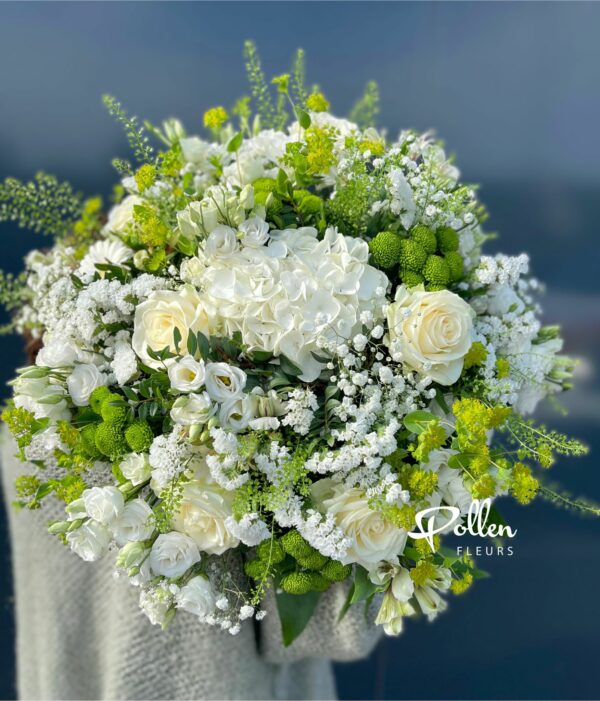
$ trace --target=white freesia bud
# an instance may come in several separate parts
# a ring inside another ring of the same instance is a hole
[[[215,611],[215,594],[210,582],[208,579],[202,576],[195,576],[185,585],[179,590],[175,597],[177,608],[187,611],[203,619]]]
[[[120,516],[124,508],[124,501],[123,494],[116,487],[110,486],[105,487],[94,487],[83,492],[82,497],[87,515],[94,520],[106,525],[110,524]]]
[[[122,545],[130,541],[142,541],[148,539],[152,534],[154,530],[154,517],[152,509],[143,499],[138,498],[127,502],[120,516],[111,524],[112,531],[117,544]]]
[[[153,545],[149,558],[151,569],[156,574],[171,578],[175,578],[182,575],[201,559],[198,547],[192,538],[182,533],[173,531],[169,533],[159,535]]]
[[[205,381],[206,389],[211,398],[218,402],[223,402],[229,399],[236,397],[242,393],[245,386],[247,378],[245,372],[239,368],[227,364],[222,362],[217,363],[207,363],[206,368]]]
[[[198,361],[189,355],[182,358],[170,366],[168,370],[168,375],[172,388],[181,392],[192,392],[200,388],[204,382],[205,372],[205,366],[202,360]]]
[[[81,558],[86,561],[95,561],[104,555],[110,541],[110,531],[102,524],[92,520],[73,531],[66,534],[66,538],[72,550]]]
[[[150,478],[151,471],[151,467],[146,453],[129,453],[122,461],[119,466],[122,473],[126,479],[136,486],[146,481]]]
[[[91,394],[97,387],[106,385],[108,381],[107,376],[99,371],[96,365],[92,364],[78,364],[74,369],[67,379],[67,387],[72,400],[75,406],[87,406],[89,402],[89,398]]]
[[[173,404],[170,413],[171,419],[177,424],[186,425],[205,424],[214,412],[215,408],[207,392],[202,392],[201,394],[191,393],[188,395],[178,397]]]

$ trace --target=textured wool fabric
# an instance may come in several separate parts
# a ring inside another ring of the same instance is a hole
[[[48,518],[63,516],[49,505],[38,511],[17,511],[8,505],[14,499],[13,480],[26,467],[14,458],[15,445],[4,435],[0,446],[5,499],[10,523],[16,607],[18,692],[21,699],[334,699],[336,695],[330,660],[351,661],[369,654],[380,636],[371,620],[366,624],[362,606],[352,607],[341,623],[335,623],[346,594],[344,585],[335,585],[323,597],[307,628],[289,649],[282,646],[280,627],[273,596],[264,603],[269,615],[260,623],[244,621],[240,635],[235,636],[199,622],[190,614],[180,612],[166,631],[151,625],[137,605],[138,590],[123,579],[113,578],[114,557],[109,556],[96,563],[85,563],[44,530]],[[260,626],[258,637],[254,626]]]

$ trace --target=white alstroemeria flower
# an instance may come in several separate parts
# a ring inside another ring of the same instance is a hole
[[[216,363],[207,363],[205,373],[205,383],[206,389],[211,398],[219,403],[238,396],[243,392],[247,378],[245,372],[239,368],[227,364],[222,362]]]
[[[127,502],[120,516],[111,525],[111,529],[114,537],[118,545],[122,546],[131,541],[142,541],[148,539],[152,534],[154,530],[154,525],[153,512],[150,506],[142,499],[138,498]]]
[[[182,533],[174,531],[159,535],[153,544],[149,558],[151,569],[156,574],[171,578],[179,577],[195,564],[200,561],[201,557],[197,546],[193,539]]]
[[[123,495],[116,487],[110,486],[104,487],[95,487],[84,490],[82,497],[87,515],[96,521],[105,525],[111,524],[122,514],[124,507],[124,499]]]
[[[197,616],[202,620],[214,612],[215,608],[216,598],[213,588],[210,582],[206,577],[200,576],[195,576],[175,594],[175,599],[177,608],[187,611]]]
[[[75,530],[66,534],[67,541],[73,552],[85,561],[91,562],[100,559],[106,552],[110,539],[110,532],[106,526],[100,523],[90,520]]]
[[[108,377],[99,371],[96,365],[92,364],[78,364],[67,378],[67,387],[72,400],[75,406],[87,406],[89,402],[89,398],[92,392],[98,387],[107,385],[108,381]]]
[[[205,374],[205,365],[203,360],[197,361],[193,357],[188,355],[178,360],[169,367],[168,374],[172,389],[182,392],[193,392],[200,388],[204,382]]]

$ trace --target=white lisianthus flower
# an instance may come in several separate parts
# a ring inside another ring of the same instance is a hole
[[[336,483],[329,479],[322,479],[312,485],[312,495],[320,511],[333,516],[337,525],[351,541],[342,563],[347,564],[356,563],[371,571],[383,560],[391,560],[402,553],[406,544],[407,536],[406,531],[397,527],[378,512],[371,509],[365,492],[358,488],[348,489],[344,484]]]
[[[174,602],[173,597],[169,591],[162,587],[156,587],[150,586],[140,591],[139,602],[140,608],[153,625],[163,625]]]
[[[130,453],[123,458],[119,466],[120,470],[125,478],[131,481],[134,487],[148,480],[151,474],[151,469],[147,453]]]
[[[397,289],[394,303],[390,304],[387,311],[388,329],[387,341],[392,353],[398,354],[402,363],[408,367],[430,377],[441,385],[451,385],[457,381],[463,369],[464,357],[471,346],[473,338],[473,311],[469,305],[457,295],[446,290],[427,293],[420,285],[409,290],[403,285]]]
[[[79,357],[79,353],[77,348],[70,340],[44,335],[44,345],[39,351],[36,357],[36,365],[54,368],[73,366]]]
[[[92,275],[97,271],[95,266],[98,264],[109,264],[118,266],[125,262],[133,257],[133,251],[117,239],[104,239],[93,244],[88,250],[81,262],[79,270],[82,273]],[[101,277],[104,277],[104,272],[100,271]]]
[[[179,577],[201,559],[197,546],[193,539],[182,533],[175,531],[159,535],[153,544],[149,558],[151,569],[156,574],[171,578]]]
[[[48,418],[52,421],[70,420],[71,416],[64,389],[61,385],[52,383],[48,377],[37,378],[28,377],[24,374],[11,383],[14,387],[14,403],[16,407],[25,409],[33,413],[36,419]]]
[[[96,365],[92,364],[78,364],[67,378],[67,387],[72,400],[75,406],[87,406],[89,402],[89,398],[92,392],[98,387],[107,385],[108,381],[107,376],[99,371]]]
[[[189,580],[189,582],[180,589],[175,596],[177,608],[187,611],[203,619],[214,612],[216,601],[215,593],[210,582],[206,577],[200,576],[195,576]]]
[[[210,259],[218,259],[231,257],[235,253],[238,248],[237,238],[235,230],[228,226],[222,225],[218,225],[209,235],[204,246],[204,253]]]
[[[171,419],[177,424],[184,425],[205,424],[213,414],[216,408],[213,404],[207,392],[202,392],[201,394],[193,393],[183,396],[178,397],[173,404],[170,413]]]
[[[222,362],[210,363],[206,364],[205,379],[205,383],[206,389],[211,398],[219,403],[239,396],[243,391],[247,381],[246,373],[241,369]]]
[[[111,529],[114,537],[118,545],[122,546],[131,541],[140,541],[148,539],[152,534],[154,530],[153,512],[150,506],[142,499],[138,498],[127,502],[120,516],[111,525]]]
[[[178,329],[181,335],[180,348],[185,349],[189,331],[195,332],[200,331],[208,335],[209,333],[206,311],[198,294],[191,286],[186,286],[178,291],[168,291],[162,290],[153,292],[146,301],[137,306],[134,319],[134,330],[132,338],[132,347],[140,359],[148,366],[154,368],[162,367],[162,363],[150,357],[147,351],[148,347],[157,352],[168,346],[175,353],[174,330]]]
[[[185,258],[182,262],[180,268],[180,276],[183,282],[195,285],[196,287],[201,282],[205,269],[205,265],[198,257],[194,256],[195,257]]]
[[[219,412],[219,421],[222,427],[237,432],[241,431],[248,427],[249,423],[254,417],[252,401],[250,395],[242,395],[229,399],[222,403]]]
[[[239,540],[231,534],[226,525],[227,518],[232,516],[233,493],[223,489],[213,481],[208,470],[205,466],[196,471],[195,478],[184,486],[182,499],[179,504],[179,509],[172,522],[174,528],[191,537],[201,551],[214,555],[219,555],[229,549],[237,547]]]
[[[202,360],[198,361],[188,355],[178,360],[169,367],[168,374],[172,389],[182,392],[192,392],[200,388],[204,382],[205,374],[205,366]]]
[[[239,229],[242,234],[242,244],[247,247],[255,248],[260,247],[265,245],[269,239],[269,226],[267,222],[258,217],[252,217],[239,225]]]
[[[101,558],[105,553],[108,547],[110,540],[110,532],[106,526],[100,523],[91,520],[75,530],[66,534],[67,541],[72,550],[82,559],[89,562],[95,561]]]
[[[123,495],[116,487],[110,486],[104,487],[95,487],[84,490],[82,497],[87,515],[96,521],[105,525],[111,524],[122,514],[124,507],[124,499]]]

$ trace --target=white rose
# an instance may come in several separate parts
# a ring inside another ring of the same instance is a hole
[[[107,376],[99,371],[96,365],[92,364],[78,364],[67,378],[67,387],[72,400],[75,406],[87,406],[89,402],[89,398],[92,392],[98,387],[107,385],[108,380]]]
[[[225,401],[221,406],[219,413],[219,421],[222,427],[237,432],[241,431],[248,427],[249,423],[254,417],[252,400],[249,395],[242,395]]]
[[[129,195],[122,200],[122,202],[114,206],[110,211],[108,216],[108,220],[104,228],[104,232],[110,232],[116,234],[124,233],[129,225],[133,222],[134,206],[143,204],[143,200],[136,195]]]
[[[242,242],[244,246],[255,248],[263,246],[269,239],[269,226],[267,222],[257,217],[252,217],[238,226],[243,235]]]
[[[470,306],[457,295],[446,290],[434,292],[427,292],[417,287],[409,291],[404,285],[397,289],[395,301],[388,308],[388,342],[393,353],[400,355],[400,360],[408,367],[430,377],[441,385],[451,385],[457,381],[462,371],[465,356],[471,345],[474,313]]]
[[[138,498],[127,502],[123,511],[111,526],[114,537],[118,545],[122,546],[131,541],[140,541],[148,539],[152,534],[154,530],[153,512],[150,506],[142,499]]]
[[[97,560],[105,554],[110,540],[110,532],[104,525],[94,521],[90,521],[75,530],[66,534],[66,538],[72,550],[81,558],[86,561],[92,562]]]
[[[216,600],[215,593],[209,580],[202,576],[195,576],[184,586],[178,591],[175,597],[177,608],[187,611],[203,619],[214,611]]]
[[[192,357],[188,355],[179,360],[170,366],[168,370],[168,374],[172,388],[181,392],[192,392],[200,388],[204,382],[205,372],[205,366],[203,360],[197,361]]]
[[[115,487],[111,486],[105,487],[95,487],[84,490],[82,497],[87,515],[96,521],[105,525],[110,524],[120,516],[124,508],[124,498],[122,493]]]
[[[218,225],[209,235],[204,246],[204,252],[207,257],[214,259],[227,258],[236,252],[238,247],[236,234],[235,230],[228,226],[222,225]]]
[[[230,533],[225,524],[226,519],[232,515],[233,494],[224,490],[211,479],[207,468],[197,471],[197,478],[189,482],[184,486],[182,499],[179,505],[179,509],[172,523],[173,527],[191,537],[201,551],[210,554],[219,555],[231,548],[237,547],[239,540]]]
[[[187,535],[175,531],[159,535],[153,544],[149,558],[150,566],[155,574],[171,578],[175,578],[182,575],[201,559],[196,543]]]
[[[232,366],[222,362],[217,363],[207,363],[206,368],[205,381],[206,389],[211,398],[216,401],[221,402],[234,398],[241,394],[246,384],[246,375],[244,371],[239,368]]]
[[[182,262],[180,268],[180,276],[183,281],[198,286],[202,279],[202,277],[205,271],[205,265],[198,257],[194,256],[194,257],[185,258]]]
[[[318,507],[322,511],[333,516],[337,525],[352,541],[343,560],[344,564],[357,563],[369,570],[373,569],[383,560],[392,560],[403,552],[407,538],[406,530],[399,529],[378,512],[370,509],[365,491],[357,488],[347,488],[344,484],[335,483],[329,479],[323,479],[312,485],[313,496]]]
[[[191,393],[188,395],[178,397],[173,404],[170,413],[171,419],[177,424],[184,425],[205,424],[213,413],[215,408],[207,392],[202,392],[201,394]]]
[[[129,453],[122,461],[119,466],[120,470],[126,479],[131,481],[134,486],[141,484],[150,478],[151,468],[147,453]]]
[[[189,329],[193,332],[200,331],[208,335],[208,318],[200,298],[195,290],[189,285],[178,291],[154,291],[148,299],[136,308],[134,320],[134,332],[132,338],[132,347],[140,359],[148,366],[154,368],[161,367],[162,363],[150,357],[147,351],[148,346],[154,351],[159,351],[168,346],[175,353],[173,332],[176,327],[181,335],[180,349],[186,349]]]

